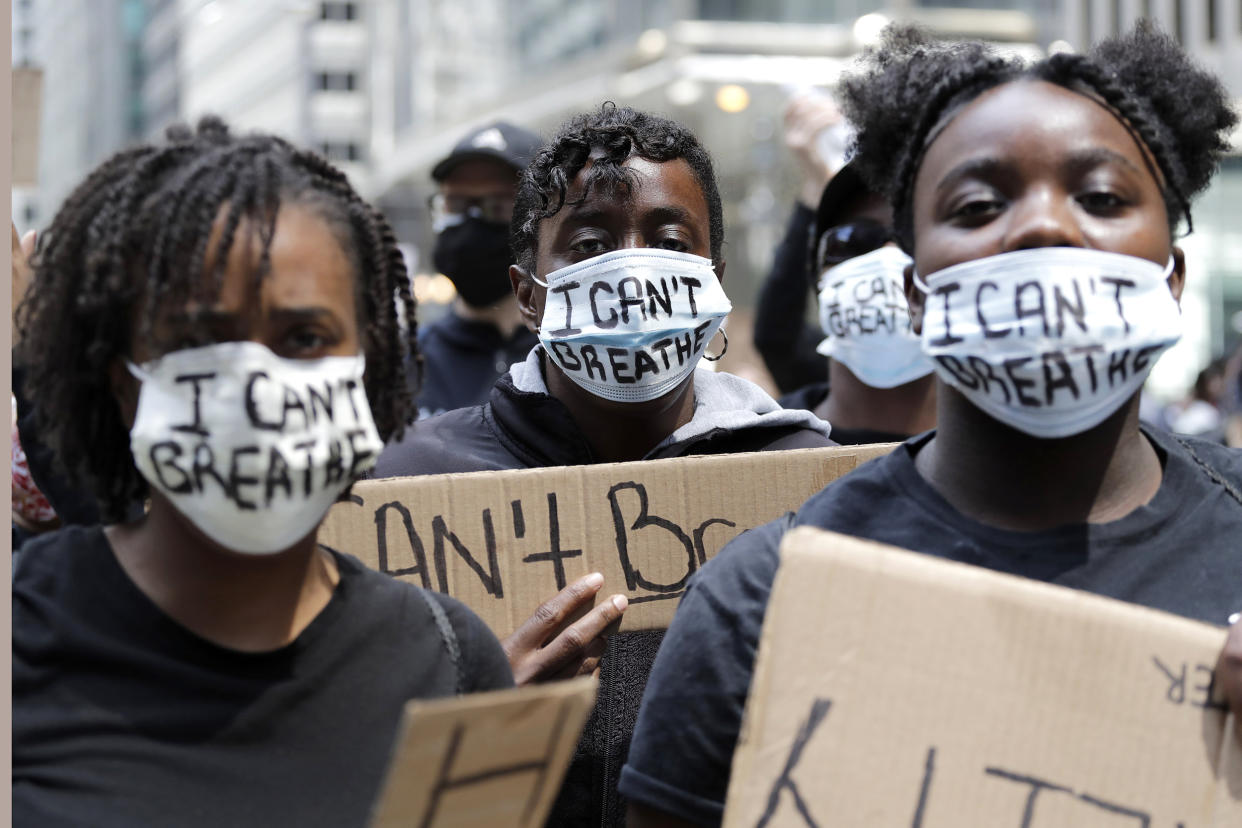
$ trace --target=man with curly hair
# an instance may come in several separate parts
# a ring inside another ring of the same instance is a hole
[[[1142,427],[1138,419],[1139,389],[1157,355],[1177,340],[1185,262],[1173,234],[1192,197],[1207,186],[1236,120],[1220,82],[1194,65],[1173,41],[1144,24],[1128,35],[1102,42],[1087,54],[1059,54],[1030,65],[998,54],[981,43],[937,44],[915,29],[892,27],[860,72],[841,84],[847,114],[858,128],[856,166],[892,204],[898,243],[914,259],[905,279],[913,326],[936,365],[938,427],[831,484],[790,516],[738,536],[692,579],[651,674],[620,790],[633,802],[630,826],[718,825],[783,532],[793,525],[815,526],[953,560],[1083,590],[1221,625],[1242,607],[1237,545],[1242,532],[1242,457],[1224,448]],[[1241,631],[1234,631],[1221,674],[1238,695]]]
[[[510,235],[516,261],[509,274],[521,314],[542,343],[495,384],[488,403],[420,421],[402,442],[384,450],[374,477],[572,465],[829,445],[827,424],[805,411],[786,411],[751,382],[697,366],[730,306],[719,283],[724,273],[722,208],[710,156],[689,130],[671,120],[607,103],[598,110],[572,118],[536,156],[520,183]],[[615,788],[645,679],[662,635],[659,631],[603,636],[601,632],[625,610],[625,597],[613,596],[545,645],[564,619],[595,598],[603,578],[588,576],[556,596],[504,643],[519,683],[602,669],[599,700],[550,824],[613,825],[625,819]]]

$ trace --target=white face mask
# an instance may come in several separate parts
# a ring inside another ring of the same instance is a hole
[[[616,250],[552,272],[547,277],[547,294],[538,338],[566,377],[596,396],[620,402],[641,402],[655,399],[674,389],[693,372],[708,344],[731,309],[709,259],[689,254],[653,248]]]
[[[843,364],[866,385],[877,388],[893,388],[932,373],[932,364],[923,352],[919,337],[912,332],[904,288],[904,269],[912,260],[898,248],[886,245],[868,253],[848,260],[825,271],[821,277],[819,295],[820,325],[827,335],[817,348],[818,352]]]
[[[1167,283],[1174,262],[1163,268],[1147,259],[1083,248],[1049,247],[1000,254],[939,270],[918,285],[927,292],[922,332],[923,349],[933,358],[938,376],[990,416],[1036,438],[1060,438],[1090,430],[1118,410],[1141,387],[1156,359],[1181,337],[1181,314]]]
[[[202,532],[226,549],[249,554],[270,554],[283,551],[313,531],[341,492],[372,465],[383,446],[373,422],[363,383],[365,361],[363,355],[305,360],[281,359],[263,345],[251,342],[231,342],[173,352],[130,371],[143,382],[129,445],[141,474]]]

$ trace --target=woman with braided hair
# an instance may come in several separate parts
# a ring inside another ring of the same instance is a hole
[[[1190,229],[1189,201],[1207,186],[1236,120],[1220,82],[1194,65],[1173,41],[1144,23],[1126,36],[1102,42],[1086,54],[1059,54],[1032,64],[1000,55],[981,43],[937,43],[915,29],[894,27],[841,87],[847,113],[858,129],[855,167],[891,202],[898,242],[914,259],[906,279],[912,321],[937,374],[937,427],[826,487],[796,513],[737,537],[692,580],[653,667],[620,789],[632,802],[630,826],[717,825],[783,532],[793,525],[817,526],[941,557],[1084,590],[1221,625],[1242,606],[1237,543],[1242,534],[1242,458],[1237,451],[1148,429],[1138,422],[1138,392],[1155,358],[1178,339],[1185,261],[1173,238],[1182,217]],[[1242,683],[1242,630],[1235,631],[1221,669],[1225,682]]]
[[[405,701],[510,686],[513,679],[500,645],[478,618],[453,600],[398,582],[316,542],[318,526],[332,502],[372,465],[384,439],[399,434],[412,417],[402,359],[415,353],[414,308],[400,255],[386,221],[325,160],[269,135],[233,136],[218,119],[207,118],[195,130],[171,129],[167,143],[127,149],[101,165],[64,203],[34,258],[35,279],[19,312],[20,348],[44,435],[66,473],[95,492],[106,526],[66,528],[28,543],[15,563],[13,590],[13,814],[20,825],[183,826],[363,825],[379,789]],[[410,325],[398,325],[399,304]]]

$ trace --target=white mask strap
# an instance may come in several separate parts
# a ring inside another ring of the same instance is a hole
[[[133,377],[142,382],[146,382],[150,380],[150,374],[128,359],[125,362],[126,367]]]

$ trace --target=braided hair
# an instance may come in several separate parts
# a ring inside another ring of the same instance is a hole
[[[214,302],[221,288],[227,255],[244,218],[255,231],[261,252],[253,277],[257,285],[270,270],[270,247],[281,203],[305,206],[326,222],[353,265],[361,338],[366,359],[365,388],[380,437],[398,437],[412,418],[411,390],[405,380],[404,359],[418,359],[415,307],[402,257],[388,222],[353,190],[344,174],[317,155],[268,134],[232,135],[220,119],[208,116],[192,132],[186,125],[169,128],[164,145],[141,145],[112,155],[71,193],[42,237],[33,260],[34,281],[18,311],[19,353],[29,375],[28,392],[39,411],[44,435],[66,473],[90,486],[107,521],[122,520],[129,504],[146,496],[147,486],[130,456],[128,431],[114,397],[109,373],[118,359],[129,358],[133,341],[151,342],[152,324],[161,309],[191,301]],[[209,240],[218,228],[218,241],[209,252]]]
[[[565,123],[549,143],[540,150],[520,178],[511,227],[511,243],[516,263],[529,272],[534,273],[540,221],[556,214],[566,204],[570,187],[595,150],[599,152],[583,182],[582,196],[573,204],[585,201],[594,189],[607,193],[628,191],[634,184],[634,172],[622,165],[633,156],[660,163],[683,158],[687,162],[704,196],[709,212],[709,242],[712,261],[721,262],[724,232],[722,204],[710,155],[688,128],[666,118],[606,102],[598,110],[577,115]]]
[[[889,25],[879,45],[864,52],[862,70],[844,77],[839,90],[846,116],[857,126],[854,161],[862,175],[891,201],[898,243],[908,252],[913,252],[913,186],[924,151],[939,130],[965,105],[987,90],[1020,79],[1042,80],[1090,96],[1110,109],[1153,158],[1160,172],[1150,171],[1161,184],[1171,233],[1184,217],[1188,233],[1192,227],[1189,202],[1206,188],[1229,144],[1228,136],[1237,119],[1221,81],[1195,65],[1182,49],[1149,21],[1141,20],[1129,34],[1104,40],[1085,54],[1059,53],[1032,64],[1002,54],[979,42],[939,43],[916,26]]]

